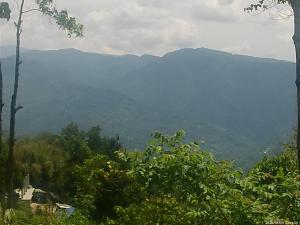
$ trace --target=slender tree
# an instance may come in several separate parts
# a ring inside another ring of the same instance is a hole
[[[18,92],[20,72],[20,66],[22,63],[20,59],[20,53],[21,39],[23,19],[24,14],[35,11],[38,11],[47,16],[55,20],[60,29],[67,30],[69,36],[75,35],[77,37],[81,37],[83,34],[83,25],[78,23],[74,17],[69,17],[67,10],[58,11],[53,5],[53,0],[36,0],[37,8],[29,9],[24,11],[25,4],[25,0],[21,0],[21,3],[19,9],[17,22],[15,22],[16,30],[16,49],[15,72],[15,78],[12,97],[11,101],[10,114],[10,128],[8,145],[9,151],[7,165],[7,176],[6,185],[8,196],[7,207],[12,209],[14,201],[13,203],[14,187],[13,188],[14,175],[14,157],[15,135],[16,117],[16,113],[24,106],[18,106],[17,103]]]
[[[3,101],[3,79],[2,68],[1,57],[0,60],[0,180],[0,202],[2,207],[4,207],[4,201],[5,189],[4,176],[5,178],[4,172],[5,168],[4,167],[4,158],[3,154],[2,137],[3,133],[2,132],[2,113],[4,104]],[[9,21],[11,12],[9,5],[7,2],[0,2],[0,19],[5,19],[8,21]]]
[[[4,196],[5,192],[4,177],[4,169],[5,171],[4,164],[5,161],[4,158],[2,144],[2,119],[3,103],[3,78],[2,69],[1,58],[0,60],[0,166],[1,164],[0,173],[0,180],[1,178],[0,185],[1,185],[0,190],[0,198],[1,206],[4,207]]]
[[[296,53],[296,76],[297,98],[298,117],[297,132],[297,141],[298,169],[300,174],[300,0],[261,0],[254,4],[252,4],[247,8],[245,8],[245,11],[252,12],[252,11],[256,11],[267,10],[281,4],[285,4],[292,8],[293,13],[294,17],[294,32],[293,39],[295,47]]]

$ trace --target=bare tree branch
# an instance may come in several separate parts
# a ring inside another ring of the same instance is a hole
[[[24,108],[23,106],[19,106],[15,109],[15,113],[16,113],[20,110]]]
[[[40,9],[36,8],[32,9],[26,10],[22,12],[23,14],[34,11],[39,11],[40,13]]]

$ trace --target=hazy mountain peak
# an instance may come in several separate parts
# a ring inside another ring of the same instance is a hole
[[[227,52],[205,48],[182,48],[184,49],[180,49],[166,54],[163,56],[166,57],[177,55],[181,55],[183,56],[190,55],[204,55],[202,54],[225,56],[232,56],[232,54]]]

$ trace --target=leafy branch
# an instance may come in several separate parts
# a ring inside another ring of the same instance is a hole
[[[70,16],[67,11],[68,10],[57,10],[55,6],[53,6],[53,0],[36,0],[36,4],[37,3],[39,8],[25,11],[26,12],[39,10],[43,15],[46,15],[55,20],[56,24],[58,25],[60,29],[68,31],[68,35],[70,38],[73,34],[77,37],[82,37],[83,35],[83,25],[77,22],[75,18]]]
[[[258,3],[254,4],[252,4],[248,7],[244,8],[244,11],[249,12],[257,11],[260,10],[264,10],[262,11],[278,6],[276,5],[290,3],[291,0],[259,0]]]

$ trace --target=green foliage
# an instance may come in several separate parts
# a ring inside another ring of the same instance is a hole
[[[95,126],[97,127],[93,127],[87,132],[86,137],[87,135],[87,140],[89,148],[93,151],[96,152],[101,148],[102,144],[102,140],[100,134],[101,130],[100,126]]]
[[[66,127],[62,129],[61,135],[63,148],[69,153],[70,157],[70,164],[83,163],[84,159],[88,158],[91,153],[87,143],[85,140],[85,133],[79,130],[79,128],[76,124],[72,123]]]
[[[2,150],[0,156],[0,165],[5,165],[6,161],[6,160],[8,157],[8,147],[4,139],[2,145]],[[0,166],[0,193],[4,193],[5,192],[4,188],[5,190],[5,168],[4,166]],[[3,203],[4,205],[3,200],[4,199],[0,199],[1,203],[0,206],[0,208]]]
[[[77,205],[82,211],[96,219],[100,219],[104,216],[114,216],[114,206],[119,205],[123,205],[127,202],[125,190],[132,182],[132,177],[127,172],[127,167],[126,162],[118,162],[110,160],[107,156],[101,155],[97,155],[92,158],[85,161],[82,166],[76,166],[74,174],[75,174],[77,189],[77,193],[75,197]]]
[[[166,195],[161,197],[154,197],[145,201],[140,204],[132,204],[127,208],[117,207],[116,209],[119,216],[119,220],[109,220],[103,223],[104,224],[116,225],[141,224],[145,225],[160,224],[179,224],[183,225],[194,224],[193,218],[198,216],[199,213],[193,213],[189,212],[189,208],[182,207],[182,204],[178,202],[175,198]]]
[[[4,220],[4,225],[13,225],[15,221],[15,213],[13,209],[7,209],[4,213],[4,217],[3,222]]]
[[[53,0],[35,0],[39,7],[39,10],[45,15],[49,16],[49,17],[54,19],[59,28],[67,31],[69,36],[75,35],[77,37],[82,37],[83,35],[83,25],[77,22],[75,18],[70,16],[66,10],[62,10],[60,11],[56,9],[57,8],[52,5],[54,5]]]
[[[55,214],[46,212],[42,212],[38,214],[33,215],[29,206],[29,202],[25,201],[19,201],[17,205],[17,208],[13,210],[7,210],[3,221],[1,220],[0,219],[0,224],[3,225],[96,225],[95,223],[89,220],[79,212],[78,211],[73,214],[74,215],[68,216],[62,216],[56,217]]]
[[[48,134],[47,136],[46,134],[35,138],[26,138],[18,142],[16,146],[15,154],[16,176],[15,184],[17,188],[18,187],[22,186],[23,181],[25,174],[30,174],[30,179],[32,184],[39,188],[53,191],[57,193],[61,193],[62,189],[61,185],[65,179],[63,171],[67,165],[67,161],[69,157],[68,153],[63,148],[58,145],[60,140],[58,136]]]
[[[107,224],[128,224],[131,220],[130,224],[200,224],[219,224],[227,224],[229,220],[227,198],[230,188],[234,187],[236,179],[240,178],[242,173],[232,170],[232,165],[228,162],[217,162],[209,153],[202,151],[196,143],[186,144],[182,142],[184,135],[184,131],[180,131],[172,136],[163,135],[159,133],[153,134],[154,138],[148,146],[139,161],[137,161],[132,171],[141,186],[141,191],[140,195],[144,197],[142,201],[134,203],[127,208],[116,208],[119,216],[118,221],[108,221]]]
[[[10,225],[29,225],[27,224],[34,225],[39,225],[44,223],[45,219],[42,215],[38,215],[32,216],[31,207],[30,209],[29,202],[25,201],[19,201],[17,204],[16,208],[12,211],[14,211],[14,216],[13,223]],[[1,225],[1,221],[0,223]]]
[[[283,4],[290,3],[290,0],[270,0],[272,1],[266,0],[259,0],[256,4],[252,4],[248,7],[244,9],[245,11],[249,12],[256,11],[261,9],[266,10],[275,6],[279,4]]]
[[[96,126],[91,128],[87,131],[85,135],[88,146],[93,153],[98,153],[110,156],[111,157],[113,157],[115,152],[116,151],[122,148],[121,144],[119,142],[119,138],[114,138],[102,137],[101,133],[101,129],[100,126]]]
[[[300,210],[299,206],[300,198],[300,180],[297,171],[295,150],[290,148],[290,146],[286,146],[287,150],[278,156],[269,158],[265,157],[259,164],[250,171],[248,176],[244,180],[243,190],[252,202],[253,210],[249,215],[258,218],[257,217],[273,219],[273,218],[282,219],[286,221],[300,221]]]
[[[179,132],[172,136],[166,136],[159,133],[154,134],[154,139],[147,148],[142,157],[134,165],[132,171],[139,183],[143,199],[135,202],[126,207],[116,207],[117,219],[109,219],[103,224],[150,224],[210,224],[233,224],[240,225],[265,224],[271,221],[283,221],[288,222],[299,221],[299,191],[300,185],[295,164],[295,155],[293,150],[286,146],[287,150],[277,157],[265,158],[245,176],[239,171],[234,170],[231,163],[225,161],[217,162],[209,153],[202,151],[195,143],[187,144],[182,143],[183,132]]]
[[[100,132],[101,128],[97,126],[90,128],[87,132],[80,130],[77,124],[71,123],[61,131],[61,142],[64,149],[69,153],[70,157],[70,162],[75,164],[78,163],[82,163],[86,159],[93,155],[98,153],[107,155],[113,158],[114,152],[122,148],[121,144],[119,142],[118,138],[113,138],[102,136]]]
[[[24,177],[26,174],[30,174],[30,180],[34,187],[53,192],[55,193],[63,199],[70,200],[75,194],[76,188],[74,184],[75,177],[73,173],[77,165],[81,165],[85,160],[90,158],[99,153],[105,154],[108,160],[113,156],[113,152],[120,149],[121,145],[117,139],[108,137],[102,136],[97,132],[101,129],[98,127],[94,127],[86,132],[79,129],[79,128],[75,123],[70,124],[62,130],[61,135],[45,134],[40,135],[34,138],[24,138],[17,142],[15,153],[15,171],[16,177],[14,181],[15,187],[18,188],[22,186]]]
[[[46,215],[42,213],[31,218],[28,205],[25,210],[19,210],[25,205],[19,204],[16,210],[15,221],[19,224],[79,225],[83,224],[120,225],[193,225],[197,224],[206,225],[218,224],[223,225],[259,225],[274,222],[290,223],[294,221],[300,221],[300,178],[297,171],[295,146],[286,144],[282,153],[273,157],[265,157],[245,175],[234,167],[230,161],[217,161],[210,153],[203,151],[197,143],[184,143],[185,131],[179,131],[172,135],[167,135],[157,132],[153,134],[153,138],[143,152],[137,153],[120,150],[112,157],[107,154],[96,154],[96,149],[101,149],[100,127],[95,127],[86,132],[80,130],[76,124],[70,124],[63,131],[61,136],[45,135],[40,136],[35,139],[25,139],[17,144],[18,163],[20,171],[29,171],[28,168],[38,168],[45,167],[48,175],[52,174],[55,162],[66,165],[60,170],[64,180],[58,176],[49,176],[50,186],[54,183],[61,186],[63,191],[69,192],[68,199],[78,211],[70,217],[59,217]],[[74,143],[78,143],[78,138],[89,151],[82,162],[73,163],[69,160],[71,156],[67,149]],[[43,174],[32,171],[36,177],[35,182],[42,180]]]
[[[84,216],[81,213],[77,212],[71,216],[67,216],[60,218],[53,218],[55,219],[48,224],[50,225],[95,225],[95,223],[89,220]]]
[[[0,2],[0,19],[7,19],[7,21],[9,21],[11,13],[11,11],[8,3],[6,2]]]

